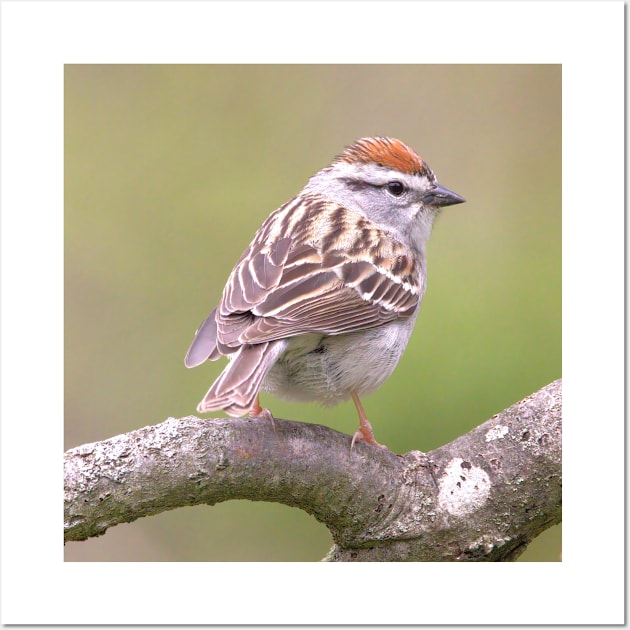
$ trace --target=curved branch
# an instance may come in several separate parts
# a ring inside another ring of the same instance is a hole
[[[454,441],[425,455],[415,450],[401,456],[360,442],[350,451],[350,437],[323,426],[282,420],[170,418],[163,423],[69,450],[65,455],[65,541],[76,541],[103,534],[111,526],[181,506],[216,503],[231,499],[274,501],[301,508],[328,526],[336,543],[326,559],[338,561],[377,560],[503,560],[516,558],[533,538],[548,527],[561,521],[561,431],[562,385],[559,379]]]

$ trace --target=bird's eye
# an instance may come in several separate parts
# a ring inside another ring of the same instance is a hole
[[[401,196],[405,191],[405,187],[403,183],[397,180],[389,181],[386,186],[389,193],[396,197]]]

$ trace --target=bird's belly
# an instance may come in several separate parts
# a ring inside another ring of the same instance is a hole
[[[292,338],[287,349],[269,371],[263,382],[263,389],[287,400],[314,401],[324,405],[334,405],[348,399],[353,391],[360,395],[372,392],[382,385],[395,369],[407,344],[414,325],[414,317],[355,333],[335,336],[307,335]]]

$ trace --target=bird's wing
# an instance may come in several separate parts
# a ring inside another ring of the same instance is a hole
[[[235,267],[225,288],[222,299],[214,314],[216,349],[222,354],[231,354],[244,344],[256,344],[308,333],[335,335],[371,328],[414,313],[422,297],[424,277],[404,246],[388,233],[378,228],[364,217],[341,206],[314,195],[292,200],[269,217]]]

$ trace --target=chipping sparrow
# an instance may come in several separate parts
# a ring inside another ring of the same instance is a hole
[[[438,184],[432,170],[413,150],[395,138],[376,137],[360,139],[312,177],[300,193],[268,216],[232,271],[220,302],[200,326],[185,357],[185,366],[193,367],[226,355],[230,361],[197,408],[200,412],[222,409],[232,416],[271,414],[259,406],[260,389],[289,400],[314,401],[330,406],[353,397],[361,425],[351,441],[363,440],[378,446],[358,396],[375,391],[393,372],[409,340],[425,290],[426,282],[425,246],[439,208],[464,202],[462,197]]]

